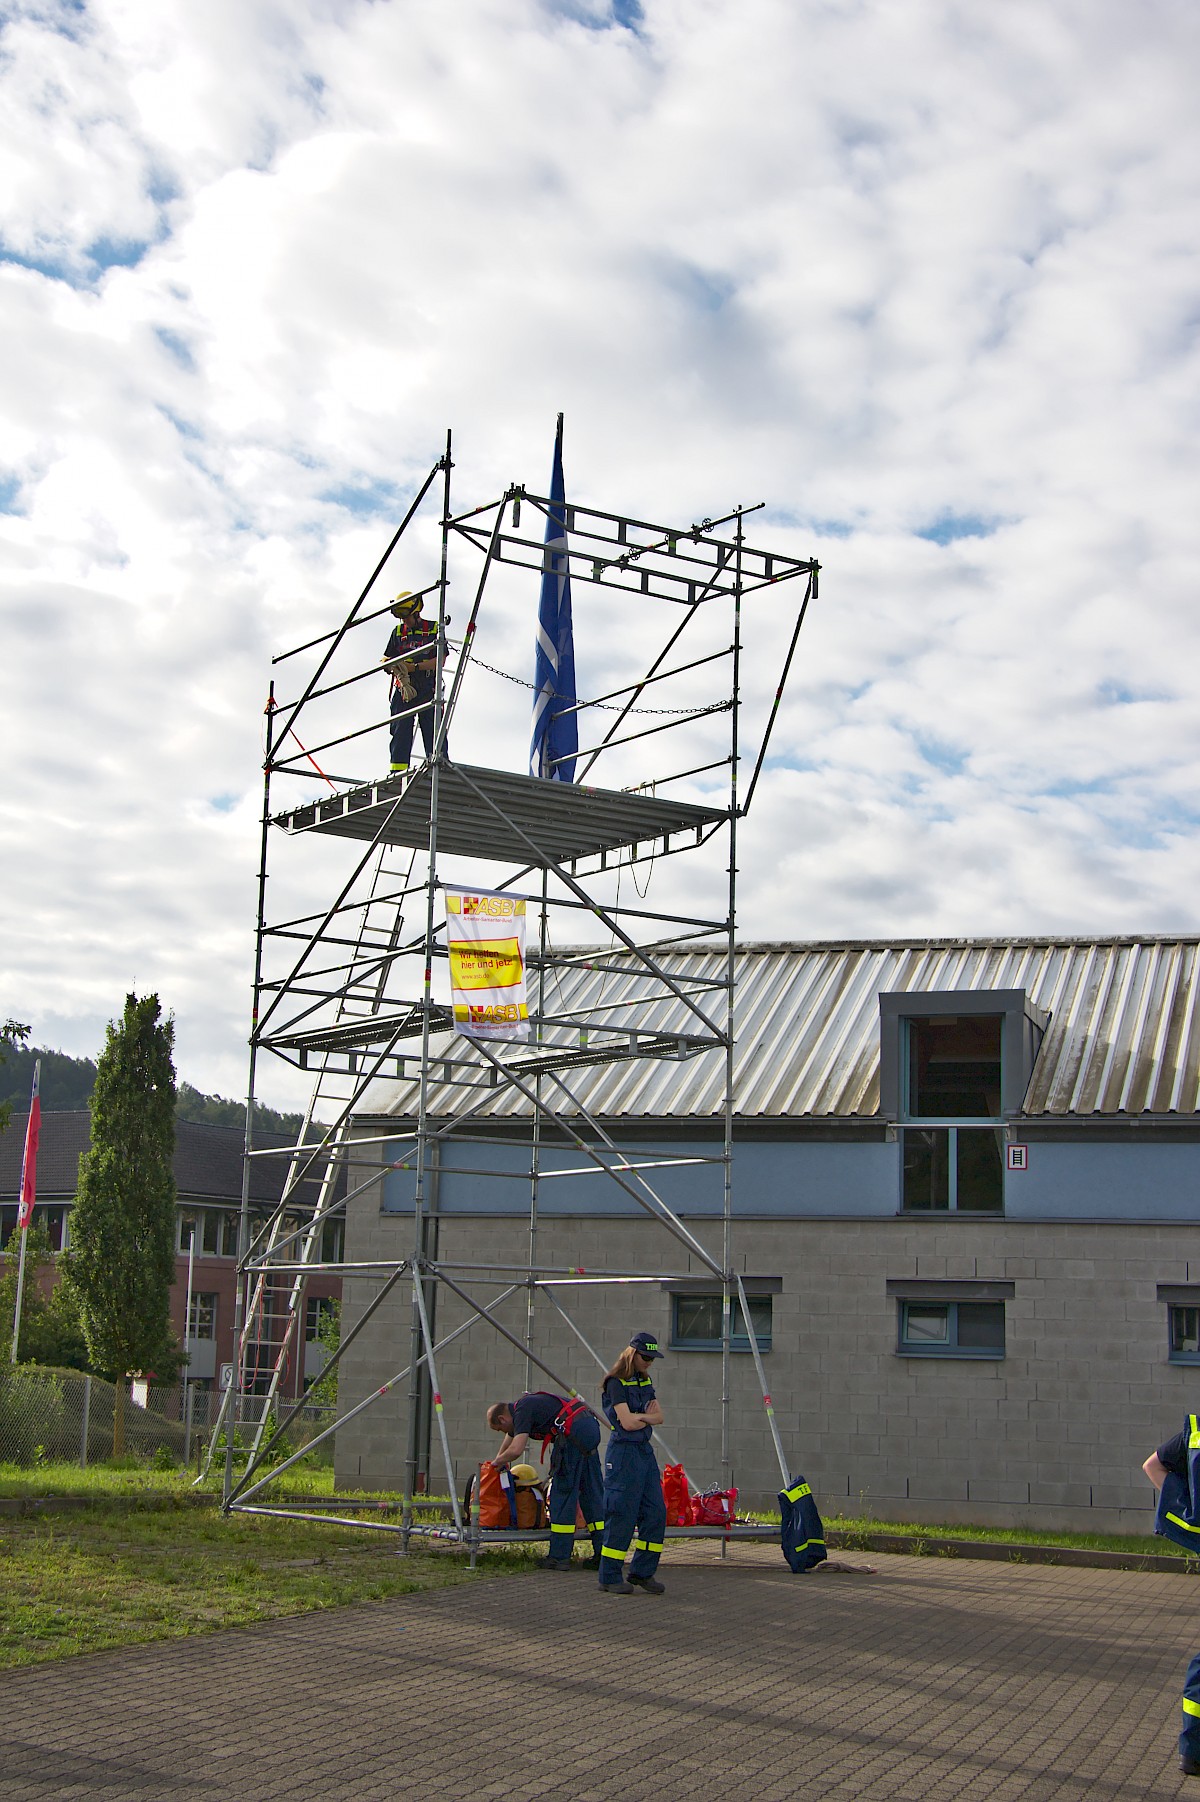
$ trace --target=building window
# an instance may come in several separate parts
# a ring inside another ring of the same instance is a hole
[[[305,1336],[306,1343],[319,1340],[321,1327],[324,1321],[333,1318],[337,1310],[337,1300],[332,1297],[319,1297],[309,1296],[306,1300]]]
[[[196,1209],[194,1213],[181,1211],[177,1216],[177,1249],[184,1258],[189,1252],[193,1221],[195,1225],[195,1256],[237,1258],[240,1209],[222,1209],[204,1206]],[[264,1225],[265,1216],[256,1209],[250,1215],[248,1229],[251,1242]],[[298,1222],[292,1219],[287,1230],[291,1230]]]
[[[923,1127],[902,1128],[902,1205],[905,1210],[998,1213],[1003,1209],[1003,1129],[988,1127]]]
[[[195,1340],[211,1340],[216,1338],[216,1327],[218,1296],[215,1292],[193,1293],[187,1331],[187,1338]]]
[[[66,1249],[68,1242],[67,1218],[69,1210],[64,1205],[50,1204],[35,1204],[31,1224],[33,1228],[44,1227],[48,1233],[51,1250],[56,1253]],[[19,1251],[19,1237],[17,1233],[18,1205],[12,1204],[0,1209],[0,1250],[8,1248],[11,1240],[13,1256]]]
[[[913,1119],[999,1119],[1001,1111],[1003,1015],[972,1013],[910,1018],[906,1020],[906,1114]]]
[[[911,1212],[1002,1214],[1004,1197],[1004,1121],[1021,1110],[1049,1017],[1019,989],[969,990],[905,991],[880,995],[880,1112],[896,1122],[901,1146],[901,1209]]]
[[[1005,1307],[1003,1301],[987,1300],[934,1301],[922,1299],[901,1299],[899,1303],[898,1352],[911,1356],[938,1356],[956,1358],[1002,1358],[1005,1353]]]
[[[1171,1305],[1168,1310],[1169,1322],[1169,1358],[1173,1363],[1200,1364],[1200,1306],[1184,1305]]]
[[[909,1018],[903,1021],[903,1113],[908,1119],[940,1123],[902,1128],[902,1206],[905,1210],[995,1213],[1003,1211],[1003,1129],[981,1123],[1001,1117],[1003,1015],[972,1013]]]
[[[720,1351],[722,1344],[722,1320],[723,1298],[720,1293],[690,1294],[672,1295],[672,1349]],[[748,1296],[748,1303],[752,1325],[759,1351],[770,1351],[772,1336],[772,1296],[766,1294]],[[750,1348],[740,1307],[733,1298],[730,1346],[732,1351],[749,1352]]]
[[[221,1231],[223,1216],[219,1211],[212,1209],[204,1209],[199,1216],[199,1229],[196,1249],[198,1253],[208,1256],[220,1256],[221,1246]]]
[[[327,1218],[322,1225],[321,1250],[321,1263],[337,1263],[342,1261],[344,1249],[345,1219],[343,1214]]]

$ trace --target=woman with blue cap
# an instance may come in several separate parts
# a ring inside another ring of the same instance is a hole
[[[602,1383],[602,1407],[612,1429],[604,1464],[604,1538],[601,1552],[599,1586],[606,1595],[629,1595],[637,1590],[656,1595],[664,1593],[664,1585],[654,1576],[663,1550],[666,1514],[659,1468],[651,1443],[654,1427],[663,1425],[663,1416],[650,1375],[651,1363],[662,1356],[655,1335],[637,1331]],[[635,1553],[626,1575],[623,1562],[632,1540]]]

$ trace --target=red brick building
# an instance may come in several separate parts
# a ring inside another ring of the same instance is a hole
[[[174,1167],[178,1195],[176,1272],[171,1294],[171,1318],[180,1342],[184,1341],[190,1243],[195,1234],[191,1315],[187,1336],[189,1380],[205,1391],[216,1386],[222,1364],[232,1360],[237,1231],[241,1199],[244,1136],[241,1129],[181,1121],[177,1122]],[[88,1149],[90,1114],[82,1110],[42,1113],[35,1220],[46,1223],[56,1253],[70,1244],[70,1212],[75,1199],[80,1155]],[[319,1368],[322,1354],[315,1346],[320,1316],[342,1294],[340,1277],[317,1273],[308,1282],[303,1350],[291,1348],[281,1393],[293,1397]],[[15,1229],[26,1116],[14,1114],[8,1131],[0,1136],[0,1263],[2,1270]],[[266,1389],[283,1320],[268,1298],[251,1340],[247,1374],[250,1391]],[[288,1165],[285,1158],[252,1160],[250,1200],[253,1227],[268,1218],[279,1199]],[[342,1256],[343,1221],[332,1217],[324,1228],[323,1261],[335,1261]],[[280,1134],[261,1133],[257,1142],[261,1146],[291,1143]],[[305,1183],[303,1200],[311,1214],[317,1184]]]

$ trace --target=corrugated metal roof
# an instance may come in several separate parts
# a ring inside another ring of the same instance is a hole
[[[1020,989],[1050,1017],[1022,1110],[1027,1116],[1176,1115],[1200,1111],[1200,939],[1193,937],[1059,938],[745,944],[739,948],[735,1030],[736,1111],[743,1118],[864,1117],[879,1109],[879,993],[903,991]],[[718,1117],[724,1105],[724,1058],[719,1052],[688,1059],[639,1060],[572,1071],[568,1084],[583,1106],[606,1117]],[[579,970],[555,976],[550,1012],[632,1001],[650,989],[645,976]],[[660,958],[673,975],[717,979],[724,975],[725,947],[697,947]],[[367,1101],[376,1112],[410,1117],[416,1109],[417,1086],[409,1082],[378,1085]],[[688,1015],[676,1000],[655,999],[637,1022],[665,1031],[688,1031]],[[462,1109],[464,1092],[435,1082],[430,1097],[432,1112],[443,1116]],[[529,1106],[518,1094],[502,1089],[482,1112],[492,1117],[526,1114]],[[620,964],[620,956],[606,951],[605,964]]]

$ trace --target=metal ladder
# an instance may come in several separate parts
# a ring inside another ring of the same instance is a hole
[[[329,1070],[329,1053],[322,1056],[263,1254],[268,1261],[286,1245],[287,1261],[305,1266],[292,1274],[285,1296],[263,1268],[256,1273],[236,1352],[235,1374],[243,1373],[250,1344],[270,1346],[270,1375],[265,1393],[255,1397],[257,1418],[247,1460],[252,1465],[259,1452],[293,1348],[304,1344],[300,1328],[305,1305],[309,1267],[322,1261],[318,1256],[327,1223],[337,1215],[331,1210],[342,1154],[349,1140],[348,1118],[326,1141],[322,1151],[324,1162],[316,1200],[296,1254],[294,1215],[302,1209],[283,1205],[300,1194],[300,1177],[320,1141],[307,1136],[329,1103],[338,1115],[345,1108],[347,1073]],[[409,886],[417,853],[411,852],[404,870],[388,863],[391,847],[381,846],[374,866],[346,982],[339,996],[334,1023],[369,1019],[381,1011],[403,928],[403,907],[388,897],[398,888],[402,894]],[[224,1392],[197,1483],[207,1477],[233,1392],[240,1391],[240,1383]],[[366,978],[355,974],[366,966]]]

